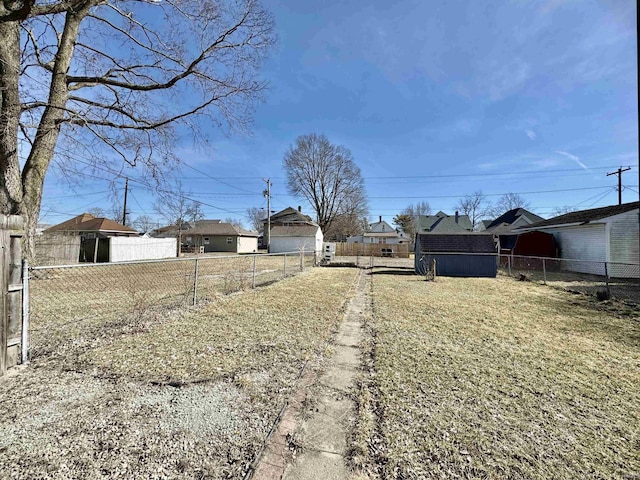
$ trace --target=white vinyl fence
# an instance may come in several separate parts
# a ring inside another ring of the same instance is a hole
[[[157,259],[175,258],[177,253],[177,240],[174,238],[159,238],[137,237],[110,237],[110,262],[117,262]]]

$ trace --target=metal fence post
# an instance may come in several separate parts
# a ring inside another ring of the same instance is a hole
[[[605,278],[607,295],[609,299],[611,296],[610,286],[609,279],[608,269],[607,262],[604,262]]]
[[[28,261],[24,258],[22,268],[22,279],[23,283],[22,296],[22,324],[21,347],[21,363],[25,365],[28,361],[29,343],[29,268]]]
[[[304,269],[304,250],[301,250],[300,255],[300,271],[302,272]]]
[[[508,275],[510,276],[512,275],[511,268],[511,255],[507,256],[508,264]]]
[[[256,275],[256,263],[257,255],[254,255],[253,258],[253,263],[252,282],[252,289],[255,289]]]
[[[286,278],[286,265],[287,255],[285,252],[283,256],[284,260],[283,277],[284,278]]]
[[[544,257],[542,260],[543,271],[543,275],[544,283],[546,286],[546,262]]]
[[[193,300],[194,307],[197,303],[197,296],[198,276],[199,264],[199,260],[196,256],[195,263],[194,271]]]

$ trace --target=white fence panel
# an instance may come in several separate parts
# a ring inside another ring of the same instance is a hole
[[[176,257],[177,247],[177,239],[173,238],[156,238],[134,237],[110,237],[110,262],[117,262],[156,259],[172,258]]]

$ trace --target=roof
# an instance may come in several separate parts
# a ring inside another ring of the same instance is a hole
[[[78,231],[78,225],[92,219],[97,218],[92,215],[88,213],[83,213],[71,219],[43,230],[43,233],[48,233],[70,231]]]
[[[184,231],[183,234],[187,236],[192,235],[224,236],[235,236],[258,237],[258,232],[249,231],[229,223],[223,223],[218,220],[203,220],[197,222],[195,227]]]
[[[574,224],[584,224],[634,210],[639,208],[640,202],[633,202],[623,204],[567,213],[550,219],[537,222],[522,228],[534,228],[561,225]]]
[[[418,232],[421,233],[429,232],[446,233],[461,233],[472,230],[472,225],[468,215],[458,215],[458,222],[455,221],[455,216],[448,215],[438,211],[438,214],[429,216],[421,215],[418,216]]]
[[[113,232],[138,233],[136,230],[106,218],[94,218],[75,226],[79,231],[100,232]]]
[[[270,237],[315,237],[316,234],[319,228],[317,225],[299,225],[281,226],[277,225],[271,228]]]
[[[53,226],[42,233],[48,233],[68,231],[79,232],[97,232],[120,233],[138,234],[136,230],[106,218],[97,218],[87,213],[84,213],[80,215],[60,224]]]
[[[303,224],[316,225],[312,218],[295,209],[291,207],[288,207],[270,216],[270,220],[272,224],[285,223],[298,223]],[[262,222],[267,222],[266,217]]]
[[[417,235],[417,248],[419,245],[419,252],[442,253],[496,253],[496,246],[492,234],[469,232],[460,234],[422,233]]]
[[[543,218],[523,208],[516,208],[506,212],[491,222],[486,228],[487,230],[491,229],[500,225],[511,225],[517,221],[520,217],[525,216],[532,221],[528,223],[533,223],[545,220]]]

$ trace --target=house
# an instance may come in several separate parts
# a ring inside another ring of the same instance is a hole
[[[484,231],[493,221],[494,220],[490,220],[484,219],[486,220],[480,220],[477,225],[477,231]]]
[[[545,219],[523,208],[517,208],[508,211],[489,223],[484,229],[488,232],[501,235],[506,234],[516,228],[526,226],[543,220]]]
[[[417,233],[461,233],[473,231],[473,227],[468,215],[460,215],[457,210],[454,215],[448,215],[441,211],[434,215],[419,215],[417,222]]]
[[[269,236],[269,253],[279,253],[303,251],[309,254],[321,255],[323,239],[323,233],[318,224],[313,221],[311,217],[302,213],[300,205],[297,210],[291,207],[288,207],[272,215],[269,222],[264,219],[264,231],[267,232],[269,223],[271,228]]]
[[[265,233],[269,222],[271,227],[276,226],[311,225],[317,225],[310,216],[303,214],[300,205],[297,210],[291,207],[288,207],[272,215],[271,214],[270,223],[266,218],[263,220],[264,226]]]
[[[195,248],[196,252],[206,252],[255,253],[258,249],[258,232],[250,231],[229,223],[224,223],[219,220],[200,220],[193,223],[190,228],[182,232],[183,243],[187,245]]]
[[[605,262],[612,262],[607,271],[610,276],[636,278],[640,275],[637,266],[640,262],[639,233],[638,217],[640,202],[633,202],[624,204],[572,212],[534,223],[517,231],[538,231],[553,234],[560,251],[560,258],[567,259],[562,268],[570,271],[600,275],[605,275]],[[629,264],[636,265],[631,268]]]
[[[311,225],[305,224],[300,225],[276,225],[271,228],[270,253],[304,252],[307,255],[321,255],[323,244],[323,234],[319,226],[315,224]]]
[[[416,273],[424,275],[431,264],[432,260],[436,260],[436,273],[440,276],[465,277],[496,277],[497,269],[496,246],[493,235],[473,232],[463,233],[420,233],[416,234],[415,251],[415,269]]]
[[[399,232],[385,221],[382,220],[382,216],[380,216],[378,222],[369,224],[369,231],[359,235],[352,236],[347,238],[347,243],[358,243],[381,244],[393,244],[408,243],[409,241],[408,237],[404,234]]]

